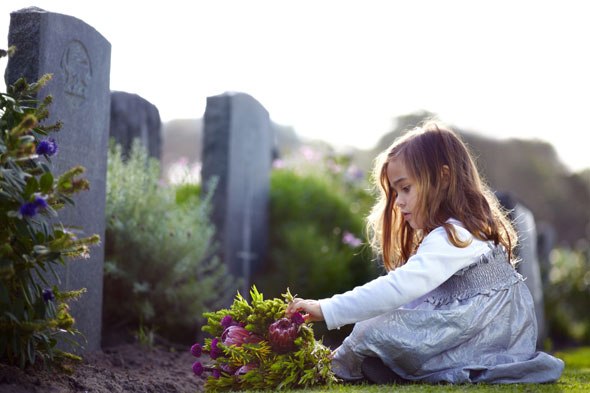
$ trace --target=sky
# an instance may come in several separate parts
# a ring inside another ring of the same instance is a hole
[[[293,127],[302,137],[326,140],[337,147],[370,148],[395,125],[395,117],[423,110],[436,113],[442,122],[494,138],[538,139],[552,144],[564,164],[573,172],[590,167],[589,141],[590,122],[584,117],[590,108],[590,26],[586,2],[565,0],[539,1],[365,0],[233,1],[219,0],[118,1],[116,7],[102,1],[50,0],[3,0],[0,4],[0,47],[6,48],[10,12],[34,5],[48,11],[71,15],[91,25],[112,44],[110,89],[139,95],[157,106],[163,121],[181,118],[200,118],[204,114],[207,97],[229,92],[242,92],[251,95],[267,109],[273,122]],[[2,71],[7,63],[4,58],[0,63]]]

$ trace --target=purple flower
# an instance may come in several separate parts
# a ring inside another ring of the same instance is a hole
[[[364,175],[361,169],[355,166],[356,165],[352,165],[347,168],[346,172],[346,176],[347,180],[352,181],[357,181],[362,179]]]
[[[42,155],[51,156],[55,155],[58,151],[58,146],[54,138],[48,138],[50,139],[45,139],[39,142],[39,143],[36,149],[37,154]]]
[[[52,290],[48,288],[42,291],[42,296],[45,302],[52,301],[55,299],[55,296]]]
[[[48,205],[46,199],[40,196],[36,196],[33,203],[34,203],[37,208],[41,208],[42,209],[47,207]]]
[[[221,367],[221,371],[225,372],[226,373],[231,375],[234,374],[237,369],[226,364],[222,364]]]
[[[22,216],[27,216],[31,217],[37,214],[37,206],[32,202],[28,202],[21,205],[19,211]]]
[[[304,323],[305,321],[302,314],[299,312],[295,312],[291,317],[291,321],[297,325],[300,325]]]
[[[286,318],[281,318],[270,325],[268,329],[268,335],[269,341],[273,350],[278,353],[286,353],[295,349],[295,341],[298,335],[299,325],[292,321]]]
[[[278,169],[285,168],[286,166],[285,162],[283,160],[279,159],[275,159],[272,163],[272,167],[276,169]]]
[[[241,366],[235,373],[235,375],[241,375],[245,374],[250,371],[257,368],[258,367],[254,364],[246,364],[248,365]]]
[[[212,377],[216,379],[219,379],[221,375],[221,374],[220,370],[216,369],[215,368],[212,372]]]
[[[220,323],[223,328],[226,329],[231,326],[236,325],[236,324],[233,319],[230,315],[227,315],[223,317]]]
[[[20,206],[19,212],[23,216],[27,216],[31,217],[36,215],[38,209],[43,209],[48,206],[47,202],[44,198],[40,196],[36,196],[33,202],[27,202]]]
[[[350,246],[350,247],[355,248],[361,245],[362,244],[362,240],[356,237],[351,233],[347,231],[344,231],[342,239],[342,243],[343,243]]]
[[[217,346],[219,342],[219,339],[217,338],[213,338],[210,345],[210,355],[211,359],[215,359],[218,357],[223,355],[223,353],[221,349]]]
[[[200,376],[201,376],[204,370],[204,368],[201,362],[198,361],[193,364],[192,369],[195,375]]]
[[[192,355],[196,357],[200,357],[202,354],[202,347],[199,343],[195,343],[191,348],[190,351]]]

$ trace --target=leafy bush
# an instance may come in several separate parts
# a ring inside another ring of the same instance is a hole
[[[590,316],[588,312],[590,308],[590,247],[586,246],[576,250],[564,249],[553,249],[550,260],[551,264],[548,274],[549,281],[545,287],[544,295],[547,320],[550,336],[558,345],[562,345],[574,343],[579,344],[590,344]]]
[[[347,182],[343,171],[331,171],[335,162],[333,157],[328,157],[328,163],[320,162],[308,168],[302,165],[291,168],[283,168],[272,171],[270,193],[270,244],[268,258],[261,272],[256,275],[254,281],[261,290],[276,298],[288,286],[295,292],[308,298],[322,298],[350,289],[355,286],[364,283],[377,274],[374,264],[370,262],[370,250],[363,246],[364,216],[368,212],[372,198],[359,184]]]
[[[30,85],[23,78],[8,88],[8,93],[0,93],[0,220],[2,224],[0,228],[0,360],[23,367],[40,359],[45,363],[53,361],[57,357],[70,355],[55,348],[59,339],[67,339],[78,332],[74,326],[74,320],[68,310],[68,301],[81,295],[84,290],[61,292],[58,288],[59,279],[54,269],[57,264],[64,264],[67,258],[88,256],[89,246],[99,241],[98,235],[79,239],[64,225],[59,223],[57,211],[67,205],[73,204],[72,195],[89,187],[85,179],[76,178],[85,170],[81,167],[75,167],[56,178],[46,162],[59,151],[55,140],[46,137],[50,132],[57,131],[61,125],[40,125],[47,117],[51,96],[46,97],[41,104],[34,98],[51,76],[47,75],[37,82]]]
[[[232,284],[226,269],[213,255],[212,241],[214,230],[208,219],[209,198],[200,199],[198,194],[183,192],[177,203],[176,188],[159,184],[160,167],[158,161],[148,157],[146,149],[136,140],[127,160],[123,159],[120,146],[112,145],[109,152],[107,178],[107,202],[106,206],[107,224],[105,248],[104,321],[106,331],[124,327],[139,328],[140,332],[156,328],[166,337],[177,342],[194,340],[201,314],[206,310],[220,307],[222,299],[227,299],[227,290]]]
[[[371,251],[364,239],[364,218],[369,212],[374,199],[366,189],[363,175],[351,163],[350,157],[321,153],[304,145],[300,155],[291,155],[284,160],[275,162],[270,185],[269,249],[266,260],[261,269],[253,277],[252,282],[266,294],[277,298],[288,286],[293,293],[306,298],[323,298],[352,289],[379,275],[380,269],[372,259]],[[335,345],[349,333],[348,327],[335,331],[328,332],[321,324],[314,330],[329,345]]]

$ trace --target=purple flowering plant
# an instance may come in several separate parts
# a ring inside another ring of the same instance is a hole
[[[8,87],[6,93],[0,93],[0,295],[0,361],[24,367],[40,361],[48,363],[58,358],[75,357],[56,348],[59,342],[63,339],[75,344],[71,337],[79,333],[74,326],[74,320],[69,311],[69,301],[82,295],[85,289],[61,291],[58,285],[52,285],[56,280],[55,267],[72,258],[88,257],[90,246],[99,242],[99,236],[77,237],[59,220],[58,210],[73,204],[72,195],[89,188],[88,180],[77,177],[84,172],[84,168],[77,166],[58,176],[52,172],[49,157],[57,154],[59,149],[54,138],[48,138],[49,133],[59,131],[61,123],[46,124],[45,120],[49,117],[48,107],[53,99],[49,94],[39,101],[41,88],[52,78],[46,74],[38,82],[28,84],[23,77]]]
[[[285,317],[286,306],[293,298],[288,289],[282,298],[265,299],[254,285],[250,290],[251,303],[238,293],[232,305],[227,309],[204,313],[208,323],[201,329],[214,337],[203,340],[205,344],[195,343],[189,350],[197,359],[192,366],[194,374],[205,379],[205,389],[213,391],[244,390],[275,390],[301,388],[333,384],[337,380],[330,367],[331,350],[315,339],[311,323],[306,322],[301,314],[297,313],[290,318]]]
[[[58,152],[58,146],[54,138],[50,138],[39,141],[36,148],[36,153],[40,155],[44,155],[50,157],[54,155]]]

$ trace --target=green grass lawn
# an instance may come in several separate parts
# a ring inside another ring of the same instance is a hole
[[[585,347],[556,353],[555,355],[565,361],[566,366],[563,374],[558,382],[550,384],[525,384],[491,385],[480,384],[476,385],[433,385],[421,384],[399,385],[367,385],[363,384],[357,385],[337,385],[330,389],[318,389],[308,390],[304,392],[320,392],[351,393],[364,392],[373,393],[396,392],[408,393],[453,392],[493,393],[500,392],[528,392],[533,393],[542,392],[590,392],[590,347]],[[292,390],[287,392],[297,393],[302,391]]]

